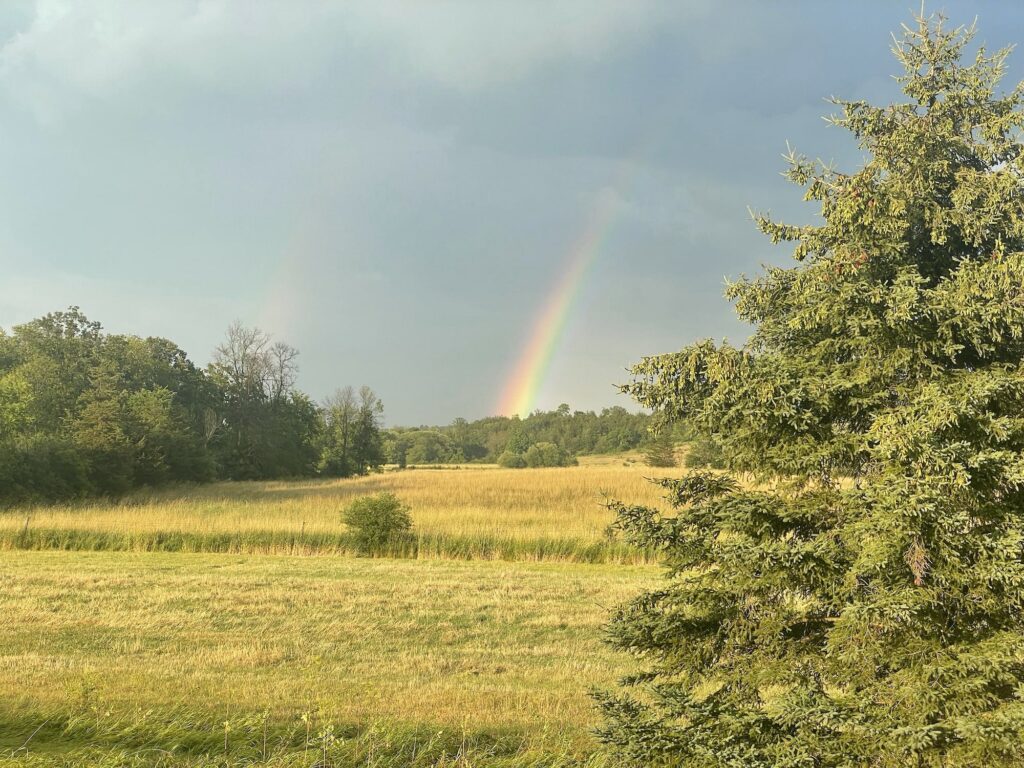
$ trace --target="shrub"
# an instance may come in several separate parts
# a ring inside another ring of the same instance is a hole
[[[343,520],[361,550],[366,551],[378,550],[389,543],[402,538],[410,532],[412,525],[409,507],[402,502],[392,493],[383,492],[372,496],[366,496],[355,499],[343,513]]]
[[[531,446],[526,452],[525,457],[526,465],[532,468],[543,467],[555,467],[572,466],[577,464],[576,458],[556,444],[548,442],[542,442]]]
[[[89,480],[89,467],[86,458],[67,441],[54,437],[38,436],[34,437],[17,438],[0,443],[0,506],[24,502],[65,500],[84,495],[94,490]]]
[[[497,463],[501,466],[507,468],[525,468],[527,464],[523,454],[510,451],[504,451],[498,458]]]

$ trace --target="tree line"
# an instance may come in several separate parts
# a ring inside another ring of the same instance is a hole
[[[168,339],[108,333],[74,306],[0,332],[0,503],[59,500],[91,495],[116,496],[138,487],[169,483],[321,476],[338,477],[364,474],[390,462],[400,467],[419,464],[482,462],[518,467],[574,464],[576,455],[637,449],[649,439],[650,416],[617,407],[594,411],[573,411],[565,404],[550,412],[537,411],[525,418],[489,417],[470,422],[460,417],[447,426],[383,429],[383,404],[370,387],[340,389],[319,404],[296,387],[298,350],[258,329],[232,324],[206,367],[197,366],[180,347]]]
[[[650,439],[651,417],[643,412],[632,413],[619,406],[606,408],[600,412],[571,410],[569,405],[563,404],[556,409],[546,412],[538,410],[524,418],[497,416],[471,421],[460,418],[445,426],[398,427],[387,430],[384,436],[385,451],[389,462],[399,466],[444,463],[500,463],[506,466],[547,466],[575,464],[574,456],[634,450]]]
[[[136,487],[172,482],[199,482],[221,479],[249,480],[320,475],[340,477],[364,473],[383,464],[383,404],[369,387],[340,389],[320,405],[296,388],[298,350],[257,329],[234,323],[204,369],[194,364],[177,345],[166,339],[104,333],[100,323],[88,319],[76,306],[0,332],[0,501],[57,500],[93,494],[118,495]]]

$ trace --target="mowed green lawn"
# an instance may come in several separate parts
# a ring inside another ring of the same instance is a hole
[[[601,628],[612,608],[637,594],[659,575],[652,566],[173,553],[26,551],[0,551],[0,765],[560,765],[593,760],[595,711],[587,692],[629,671],[629,660],[601,645]]]

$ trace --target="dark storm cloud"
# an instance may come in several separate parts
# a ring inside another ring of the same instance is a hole
[[[614,186],[619,210],[575,305],[539,404],[600,407],[617,401],[611,386],[640,354],[670,350],[701,336],[744,336],[721,295],[723,278],[787,259],[754,232],[746,206],[804,220],[812,214],[778,175],[787,140],[808,154],[855,165],[859,154],[845,135],[824,125],[827,95],[890,101],[897,96],[889,34],[910,16],[906,3],[733,2],[367,3],[209,1],[144,3],[39,1],[0,5],[0,268],[0,327],[75,303],[110,329],[172,337],[202,362],[233,318],[263,326],[302,350],[302,387],[318,398],[342,383],[369,383],[383,396],[391,423],[441,422],[490,412],[535,315],[602,190]],[[1004,4],[955,2],[944,7],[955,22],[979,18],[980,36],[996,47],[1024,36],[1020,12]],[[1011,60],[1010,82],[1024,74],[1020,57]]]

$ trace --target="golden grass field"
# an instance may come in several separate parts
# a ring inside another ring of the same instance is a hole
[[[601,506],[602,494],[657,504],[660,491],[643,478],[654,471],[617,456],[562,470],[507,470],[487,467],[411,470],[340,481],[222,484],[139,494],[119,503],[9,510],[0,520],[0,766],[143,766],[272,765],[285,766],[611,766],[590,733],[599,720],[587,692],[611,685],[632,663],[601,644],[601,627],[613,610],[659,577],[650,557],[604,537],[612,515]],[[416,536],[434,543],[400,557],[361,558],[345,554],[340,513],[350,498],[382,490],[391,490],[411,506]],[[210,552],[152,551],[176,541]]]
[[[645,562],[650,556],[606,540],[605,530],[613,515],[601,505],[605,496],[655,504],[661,491],[644,479],[650,469],[622,457],[586,458],[580,467],[522,470],[470,465],[462,468],[416,469],[341,480],[311,480],[292,482],[222,483],[134,494],[117,503],[94,503],[15,510],[0,514],[0,548],[196,551],[246,553],[340,553],[348,550],[340,513],[354,497],[389,490],[411,506],[417,547],[409,556],[533,560],[578,560],[594,562]],[[657,471],[661,475],[679,470]]]
[[[586,693],[592,686],[612,684],[627,662],[601,645],[599,629],[609,606],[626,600],[652,577],[651,568],[486,562],[174,554],[8,552],[0,564],[6,627],[0,673],[10,728],[18,733],[0,747],[11,749],[49,716],[57,722],[76,714],[100,730],[149,711],[155,723],[185,718],[220,738],[220,724],[266,712],[274,724],[299,724],[303,713],[314,713],[318,722],[355,730],[376,724],[386,730],[515,735],[521,748],[558,753],[583,750],[596,715]]]

